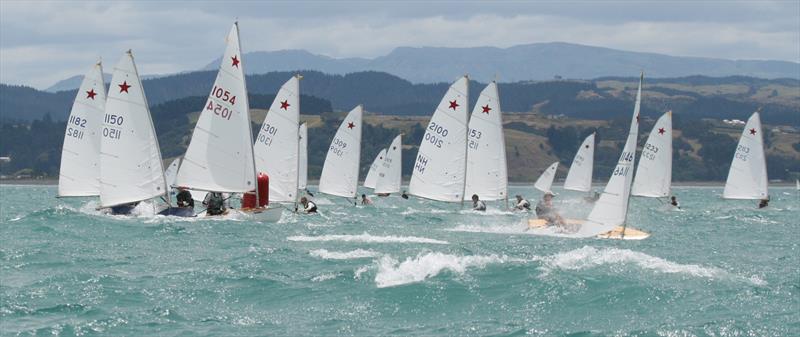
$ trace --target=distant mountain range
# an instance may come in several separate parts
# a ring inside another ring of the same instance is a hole
[[[678,78],[645,78],[642,114],[646,116],[656,116],[669,109],[682,118],[745,118],[758,108],[762,108],[764,123],[800,125],[797,114],[800,109],[800,80],[788,79],[761,79],[749,77],[732,77],[716,78],[700,76]],[[415,84],[396,76],[381,72],[359,72],[342,75],[325,74],[317,71],[300,71],[304,78],[301,82],[301,93],[310,100],[319,99],[327,101],[328,110],[347,111],[358,104],[363,104],[368,113],[390,115],[430,115],[450,83]],[[498,83],[503,111],[510,113],[533,112],[587,119],[609,119],[627,115],[631,108],[637,77],[606,77],[590,81],[580,80],[559,80]],[[0,119],[10,121],[31,121],[49,114],[53,120],[65,120],[75,95],[75,90],[51,93],[20,86],[0,85]],[[190,97],[207,97],[215,76],[216,71],[199,71],[144,80],[143,85],[151,106]],[[296,72],[273,72],[247,76],[249,94],[254,95],[274,95],[282,84]],[[470,107],[474,103],[486,82],[470,81]],[[303,114],[318,114],[325,109],[307,109],[311,106],[303,102]],[[268,108],[270,101],[252,101],[251,108]],[[187,108],[200,110],[202,103]]]
[[[300,50],[288,50],[246,53],[244,57],[247,74],[261,74],[278,71],[314,70],[330,74],[344,74],[363,71],[374,71],[385,72],[416,83],[450,82],[460,75],[469,74],[472,79],[486,83],[496,78],[503,82],[509,82],[553,79],[557,77],[573,79],[590,79],[609,76],[634,76],[643,70],[648,78],[669,78],[699,75],[716,77],[735,76],[745,76],[769,79],[780,78],[800,79],[800,63],[783,61],[733,60],[710,58],[671,56],[662,54],[635,52],[558,42],[520,45],[507,48],[483,47],[459,48],[429,47],[398,47],[387,55],[374,58],[333,58]],[[45,90],[52,92],[78,88],[81,77],[73,77],[59,82]],[[208,64],[203,70],[216,70],[220,62],[216,59]]]

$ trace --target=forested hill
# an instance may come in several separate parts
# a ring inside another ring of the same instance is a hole
[[[800,81],[789,79],[767,80],[740,76],[719,78],[694,76],[674,79],[645,79],[643,115],[654,116],[671,109],[675,114],[690,118],[734,118],[743,119],[758,108],[762,108],[764,121],[768,123],[798,125],[797,111],[800,111]],[[364,104],[368,112],[389,115],[430,115],[449,84],[415,84],[395,76],[379,72],[360,72],[343,75],[329,75],[314,71],[277,72],[260,75],[248,75],[248,90],[254,95],[272,95],[294,73],[302,73],[301,90],[304,95],[329,101],[333,110],[346,111],[358,104]],[[602,78],[590,81],[557,81],[500,83],[499,87],[503,111],[508,112],[533,112],[587,119],[606,119],[626,114],[631,105],[637,78]],[[76,91],[49,93],[26,87],[0,85],[0,121],[29,121],[42,118],[48,114],[56,121],[65,120]],[[144,80],[145,91],[151,106],[181,98],[207,95],[215,77],[214,71],[201,71]],[[470,94],[473,104],[485,84],[474,81],[470,82]],[[316,114],[302,106],[305,114]]]

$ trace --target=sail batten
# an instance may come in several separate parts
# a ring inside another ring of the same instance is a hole
[[[427,127],[415,161],[409,186],[409,193],[416,196],[439,201],[452,202],[459,202],[463,200],[466,174],[468,116],[467,112],[468,98],[468,78],[464,76],[451,85],[437,107]]]
[[[730,199],[745,199],[756,200],[768,198],[768,182],[764,150],[762,129],[759,112],[755,112],[748,120],[743,131],[734,154],[725,186],[723,194],[723,198]]]
[[[98,61],[85,76],[75,98],[66,127],[59,173],[58,195],[62,197],[71,196],[94,196],[100,194],[100,152],[102,133],[102,123],[106,101],[106,92],[102,72],[102,66]]]
[[[319,182],[319,191],[326,194],[351,198],[357,196],[357,191],[360,163],[360,157],[362,122],[363,109],[360,105],[349,112],[339,127],[332,141],[326,156]]]

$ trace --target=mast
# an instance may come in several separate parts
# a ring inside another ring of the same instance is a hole
[[[505,172],[506,182],[504,195],[505,203],[505,208],[509,209],[508,181],[508,176],[507,159],[504,132],[502,114],[502,108],[499,109],[500,117],[500,129],[501,141],[503,152],[502,150],[503,158],[503,162],[506,163],[505,168]],[[497,101],[498,107],[502,107],[500,101],[499,88],[495,79],[493,82],[496,86],[497,92]]]
[[[637,92],[636,100],[635,104],[637,129],[637,135],[635,141],[636,144],[638,144],[638,129],[639,117],[641,101],[641,94],[643,79],[643,70],[640,74],[640,80]],[[631,186],[627,186],[628,192],[628,197],[626,201],[626,210],[624,219],[623,224],[623,229],[620,235],[621,239],[624,239],[627,226],[627,217],[629,208],[630,200],[630,190]],[[634,146],[633,153],[634,153],[630,168],[635,168],[635,156],[636,146]],[[636,172],[631,172],[632,176]],[[633,176],[630,181],[633,182]]]
[[[243,61],[241,67],[243,76],[242,80],[244,89],[244,95],[246,110],[244,113],[246,114],[247,126],[247,132],[249,139],[249,144],[254,144],[253,138],[250,119],[249,102],[248,93],[246,83],[246,76],[244,76]],[[258,175],[259,173],[256,169],[255,161],[255,157],[254,153],[253,146],[249,146],[253,168],[254,168],[254,191],[256,203],[255,204],[255,208],[258,208],[260,204],[259,197]],[[241,45],[239,37],[239,31],[238,20],[233,23],[237,27],[236,31],[239,54],[243,55],[241,49]]]
[[[155,144],[158,155],[159,160],[158,161],[160,169],[162,176],[164,176],[163,159],[161,152],[159,143],[150,112],[148,103],[143,87],[139,84],[139,90],[141,91],[142,95],[149,118],[148,118],[151,129],[154,136]],[[163,198],[167,203],[168,207],[171,207],[171,200],[170,200],[168,184],[165,178],[164,181],[164,191]],[[126,53],[130,56],[132,61],[135,61],[130,48]],[[135,62],[132,62],[135,72],[138,77],[138,68]]]
[[[296,171],[295,188],[294,207],[297,211],[297,207],[299,192],[299,174],[300,158],[299,154],[300,149],[299,132],[299,117],[301,113],[300,106],[300,94],[298,90],[298,97],[297,101],[298,109],[298,127],[295,131],[297,132],[297,147],[296,151],[297,155],[295,170]],[[298,88],[299,90],[299,81],[304,77],[297,73],[295,76],[298,80]]]
[[[466,176],[468,158],[469,146],[469,134],[470,130],[469,125],[470,116],[469,111],[469,77],[467,73],[463,76],[467,79],[466,84],[466,92],[464,93],[466,98],[465,103],[465,109],[467,117],[465,123],[466,128],[465,137],[465,144],[464,171],[462,185],[461,206],[463,210],[466,190]]]

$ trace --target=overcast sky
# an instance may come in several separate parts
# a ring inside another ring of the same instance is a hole
[[[507,47],[520,44],[559,41],[635,51],[732,59],[770,59],[800,62],[800,1],[709,1],[639,2],[623,1],[459,2],[308,2],[154,1],[54,2],[2,0],[0,4],[0,82],[45,88],[62,79],[84,72],[101,56],[109,69],[126,49],[132,48],[141,74],[164,74],[198,69],[219,56],[224,50],[223,40],[234,20],[239,19],[243,51],[266,51],[286,49],[301,49],[333,57],[374,57],[386,54],[397,46],[438,46],[457,47],[486,46]]]

